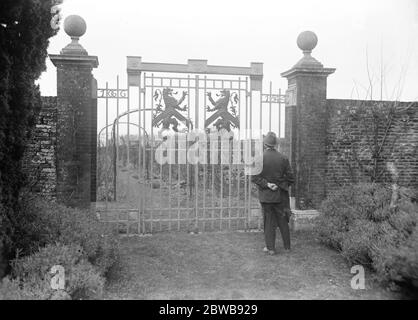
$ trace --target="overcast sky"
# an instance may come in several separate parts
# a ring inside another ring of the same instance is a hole
[[[290,69],[303,55],[296,45],[296,38],[301,31],[314,30],[320,40],[312,55],[327,67],[335,67],[337,72],[329,77],[328,98],[365,98],[364,88],[368,86],[366,63],[366,51],[369,58],[370,70],[376,87],[380,87],[380,66],[383,61],[385,83],[384,98],[394,98],[399,95],[397,89],[402,88],[400,100],[418,100],[418,0],[256,0],[210,0],[159,0],[149,1],[127,0],[112,1],[108,0],[63,0],[62,11],[64,18],[71,14],[80,14],[87,21],[87,32],[80,42],[90,54],[99,56],[100,67],[93,72],[102,87],[106,81],[113,82],[118,73],[123,81],[126,76],[126,55],[142,56],[143,61],[154,62],[186,63],[187,59],[207,59],[209,64],[220,65],[248,66],[252,61],[264,63],[265,85],[267,90],[269,80],[274,82],[272,87],[286,89],[286,80],[280,77],[280,73]],[[56,95],[56,70],[48,59],[47,70],[39,81],[43,95]],[[62,28],[57,36],[51,39],[49,53],[58,53],[70,40]],[[353,93],[354,86],[358,88],[358,93]]]

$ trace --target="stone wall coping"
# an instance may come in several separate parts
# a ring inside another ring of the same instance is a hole
[[[416,101],[406,101],[386,100],[375,100],[355,99],[345,99],[331,98],[327,98],[327,103],[336,103],[338,107],[344,104],[352,104],[352,106],[356,106],[361,103],[361,104],[365,104],[382,103],[386,104],[387,103],[397,104],[400,106],[402,106],[406,104],[411,104],[415,107],[417,107],[418,106],[418,102]],[[358,104],[354,104],[352,103],[356,103]]]

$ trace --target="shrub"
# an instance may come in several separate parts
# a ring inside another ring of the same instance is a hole
[[[99,270],[89,263],[86,255],[82,248],[78,245],[68,245],[57,244],[55,245],[48,245],[32,255],[17,259],[12,262],[12,278],[7,278],[3,282],[2,289],[0,289],[0,298],[7,299],[64,299],[68,298],[77,299],[92,299],[101,297],[104,284],[104,279],[100,274]],[[51,273],[51,268],[57,265],[64,267],[65,275],[65,286],[63,290],[57,290],[51,286],[51,280],[53,276]]]
[[[351,263],[368,266],[376,271],[380,279],[385,282],[396,282],[397,284],[418,287],[418,206],[405,197],[401,197],[395,206],[391,206],[392,193],[391,189],[379,184],[359,184],[345,186],[331,193],[323,202],[320,209],[321,214],[317,221],[317,227],[319,238],[323,243],[336,249]]]
[[[385,281],[393,281],[399,284],[402,284],[408,287],[413,287],[418,288],[418,230],[416,227],[413,234],[403,243],[397,247],[393,245],[390,245],[381,249],[380,253],[375,260],[373,266]]]
[[[25,223],[22,227],[22,232],[17,240],[22,255],[28,255],[49,244],[60,243],[66,245],[79,245],[83,250],[89,262],[96,267],[104,277],[108,271],[118,260],[118,249],[119,245],[117,236],[110,227],[99,221],[95,213],[88,210],[84,210],[66,207],[57,203],[40,199],[35,197],[28,196],[21,201],[21,214],[25,215]]]
[[[118,238],[111,228],[99,221],[95,213],[90,211],[66,207],[55,202],[47,201],[27,194],[20,199],[20,205],[17,219],[21,222],[14,238],[18,258],[12,262],[10,276],[3,281],[0,290],[0,298],[7,299],[82,299],[100,297],[105,279],[114,266],[118,266],[119,256],[119,247]],[[61,265],[65,268],[67,275],[66,290],[61,292],[51,289],[49,270],[54,265]]]
[[[41,297],[43,295],[39,293],[42,291],[40,288],[35,290],[28,290],[27,287],[21,285],[19,280],[8,278],[10,277],[5,277],[0,284],[0,300],[35,300],[37,296]]]
[[[368,265],[371,261],[369,244],[372,242],[376,235],[376,227],[374,223],[366,220],[359,219],[359,220],[354,221],[352,225],[347,232],[342,235],[341,242],[341,251],[343,256],[350,261],[357,264]]]

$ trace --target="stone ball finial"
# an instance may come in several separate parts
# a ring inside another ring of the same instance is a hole
[[[88,55],[87,51],[79,43],[79,38],[85,34],[87,28],[85,20],[81,17],[77,15],[71,15],[66,17],[64,21],[64,30],[71,38],[71,42],[66,47],[61,50],[61,54],[72,55]]]
[[[297,39],[297,44],[300,49],[305,53],[311,53],[312,51],[316,46],[318,42],[318,38],[314,32],[310,31],[305,31],[301,33],[300,33]]]
[[[72,38],[76,38],[77,39],[84,35],[86,31],[87,28],[85,20],[81,17],[77,15],[69,15],[64,21],[64,29],[67,34]]]

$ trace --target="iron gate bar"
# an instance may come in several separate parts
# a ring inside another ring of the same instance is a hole
[[[245,147],[245,142],[248,140],[248,97],[247,82],[246,84],[245,97],[246,101],[245,106],[245,139],[243,143]],[[245,174],[244,177],[244,185],[245,193],[244,191],[245,201],[245,205],[247,202],[248,197],[247,192],[247,180]],[[245,216],[247,216],[247,208],[245,208],[244,213]],[[244,153],[249,151],[245,148],[244,149]],[[247,229],[249,226],[247,220],[246,227]]]
[[[159,222],[159,230],[162,231],[162,215],[165,210],[168,210],[164,204],[163,206],[163,201],[161,201],[159,206],[160,208],[158,220]],[[160,200],[162,200],[162,194],[163,176],[163,168],[164,170],[163,164],[160,164],[160,180],[159,184],[160,184],[159,188]]]
[[[228,174],[229,172],[228,181],[228,219],[229,217],[228,224],[228,229],[232,228],[231,227],[231,219],[230,221],[231,215],[231,141],[228,137],[228,153],[229,151],[228,158]],[[230,85],[232,91],[232,82],[230,82]]]
[[[279,103],[278,101],[279,107],[279,115],[278,120],[279,118],[278,131],[279,131],[278,134],[279,138],[281,138],[281,116],[282,110],[280,97],[282,96],[281,93],[281,89],[279,89]]]
[[[252,137],[253,117],[253,93],[251,90],[249,96],[250,102],[249,106],[250,110],[250,121],[249,133],[250,135],[248,151],[249,153],[249,158],[251,158],[252,154],[252,144],[253,142]],[[252,185],[248,175],[245,176],[248,180],[248,190],[249,200],[247,204],[248,206],[248,222],[250,221],[250,217],[252,208],[252,194],[251,189]],[[260,228],[259,222],[259,218],[258,221],[258,228]],[[260,94],[261,96],[261,91]]]
[[[214,209],[215,206],[214,201],[215,187],[214,189],[215,181],[214,183],[215,177],[215,164],[213,163],[211,163],[212,174],[211,179],[211,204]],[[211,210],[211,217],[213,218],[215,215],[215,209]],[[212,219],[211,226],[212,231],[214,228],[214,222]],[[213,152],[214,154],[214,150],[210,149],[212,153]],[[210,148],[212,148],[212,144],[211,143]],[[218,141],[215,142],[218,143]]]
[[[114,125],[113,128],[113,134],[114,146],[116,145],[114,167],[114,200],[117,201],[117,185],[116,181],[117,173],[117,166],[119,151],[119,143],[116,143],[116,139],[114,135]],[[118,93],[118,97],[116,101],[117,103],[117,137],[119,140],[119,119],[118,114],[119,116],[119,95]],[[119,93],[119,80],[119,76],[117,76],[117,92]]]
[[[260,94],[260,104],[259,109],[260,107],[259,123],[259,129],[261,133],[263,127],[262,124],[263,117],[262,119],[263,111],[262,96],[261,92]],[[271,113],[270,116],[271,118]]]
[[[198,180],[199,172],[199,162],[197,162],[194,169],[195,169],[195,220],[195,228],[197,231],[198,227],[198,210],[199,212],[198,205],[198,190],[199,178]],[[198,115],[199,117],[199,77],[197,74],[195,77],[195,129],[197,130],[200,128]]]
[[[262,119],[263,121],[262,114],[263,107],[262,96],[262,92],[260,92],[259,102],[260,106],[260,120],[259,133],[261,136],[262,138],[263,132],[262,133],[263,128],[263,124]],[[271,103],[269,106],[269,131],[271,131],[271,126],[270,126],[272,114],[271,116]],[[257,219],[257,226],[259,230],[260,228],[260,219]],[[252,202],[251,200],[250,207],[250,213],[252,210]],[[270,95],[271,93],[271,80],[270,82]],[[261,213],[261,204],[259,204],[260,211]],[[252,139],[250,139],[251,143],[252,146]],[[251,186],[250,189],[251,191]]]
[[[178,161],[177,172],[177,230],[180,231],[180,190],[181,174],[181,170],[180,161]],[[177,148],[177,158],[178,160],[179,153],[180,151],[178,147]],[[177,146],[179,145],[178,138],[177,136]]]
[[[263,96],[261,91],[260,93],[259,101],[260,107],[260,114],[259,129],[259,133],[261,136],[262,138],[263,132],[263,116],[262,118],[263,110],[263,104],[262,100]],[[271,122],[271,108],[269,108],[269,126]],[[257,220],[258,225],[258,229],[260,229],[260,219]],[[250,214],[252,210],[252,202],[251,200],[250,207]],[[252,145],[252,139],[250,139],[251,143],[251,147]],[[250,194],[252,194],[251,190],[251,186],[250,189]],[[261,203],[260,205],[260,212],[261,210]],[[271,87],[270,88],[270,95],[271,93]],[[271,128],[269,128],[269,131],[271,131]],[[270,84],[271,85],[271,81]],[[251,182],[250,183],[251,185]],[[252,197],[251,198],[252,200]]]
[[[106,130],[105,149],[105,163],[107,162],[108,144],[108,97],[107,94],[105,98],[106,114],[106,127],[105,132]],[[108,182],[106,178],[107,176],[105,173],[105,204],[106,212],[108,209]],[[106,94],[108,91],[108,82],[106,82]],[[105,165],[105,172],[108,170]]]
[[[237,177],[237,199],[239,204],[240,200],[240,188],[241,182],[240,175],[241,177],[240,170],[240,165],[238,164],[236,165]],[[240,122],[242,117],[241,114],[241,103],[242,99],[241,84],[241,77],[239,77],[238,87],[239,93],[238,107],[240,118]],[[237,140],[239,141],[240,153],[240,158],[241,156],[241,149],[242,151],[241,144],[241,131],[239,127],[238,131],[238,135]],[[239,215],[239,210],[237,213],[238,217]],[[244,211],[245,213],[245,208]]]
[[[171,223],[172,217],[172,213],[171,196],[172,176],[172,163],[169,163],[168,166],[169,172],[169,176],[168,181],[169,179],[169,200],[168,198],[169,206],[169,215],[170,219],[169,224],[169,229],[171,232],[172,226],[172,221]],[[172,80],[170,77],[169,82],[170,89],[172,86]]]
[[[188,208],[190,208],[191,204],[192,186],[191,181],[192,179],[189,164],[188,154],[186,151],[186,161],[187,179],[187,183],[189,186],[188,191],[187,204]],[[188,108],[188,117],[190,120],[190,110],[191,112],[190,103],[190,94],[191,86],[190,82],[191,80],[190,75],[187,75],[187,88],[188,96],[187,94]],[[186,149],[188,145],[189,144],[188,137],[186,137]],[[189,219],[190,219],[190,210],[191,209],[187,209],[187,211]]]
[[[139,149],[141,149],[142,161],[142,175],[143,187],[146,191],[147,184],[146,177],[146,142],[144,138],[146,138],[141,135],[141,132],[139,132],[140,137],[141,137],[139,145]],[[143,115],[142,117],[143,127],[145,127],[145,123],[146,113],[145,109],[146,103],[146,95],[142,88],[140,87],[139,91],[139,95],[141,98],[141,94],[144,93],[143,102]],[[141,213],[144,220],[145,218],[145,212],[147,197],[146,198],[144,192],[142,192],[142,204]],[[146,234],[145,223],[143,220],[143,233]],[[138,163],[138,165],[141,169],[141,159],[139,156]],[[139,102],[139,107],[141,107],[141,99]]]
[[[141,232],[142,221],[143,215],[142,217],[143,201],[144,195],[142,191],[138,197],[138,212],[137,231],[139,235]],[[143,176],[141,176],[141,159],[142,155],[141,144],[141,136],[139,128],[138,130],[138,160],[137,167],[138,177],[143,178]],[[142,109],[141,107],[142,105],[141,100],[142,102],[141,95],[141,76],[139,80],[138,97],[138,110],[139,108],[138,115],[138,123],[141,124],[142,113]],[[134,167],[135,165],[135,158],[134,160]]]
[[[142,196],[143,192],[140,192],[140,195],[138,196],[137,223],[137,231],[139,235],[141,232],[141,218],[142,200]],[[139,108],[138,115],[138,123],[141,124],[141,77],[139,77],[138,94],[138,110]],[[137,169],[138,173],[138,177],[142,176],[141,175],[140,168],[141,155],[140,150],[140,138],[138,134],[138,165]],[[129,175],[128,179],[131,180]],[[139,135],[139,131],[138,129],[138,133]],[[135,165],[135,161],[134,159],[134,163]]]
[[[143,172],[142,156],[143,152],[142,147],[142,135],[138,127],[138,140],[137,145],[138,149],[137,154],[138,159],[137,162],[137,168],[138,182],[141,184],[142,188],[146,188],[146,182],[143,180],[145,176]],[[143,215],[144,201],[145,201],[144,192],[140,192],[139,199],[140,204],[138,208],[138,220],[137,224],[138,234],[141,234],[141,228],[144,233],[143,223],[144,213]],[[138,93],[138,122],[140,126],[143,118],[145,103],[143,104],[141,85],[142,82],[140,78],[140,83]],[[134,168],[136,162],[134,157]]]
[[[203,163],[203,169],[204,173],[203,180],[203,189],[204,187],[203,194],[203,217],[206,218],[206,207],[205,209],[206,201],[206,173],[207,167],[206,163],[207,159],[207,153],[205,154],[205,158],[206,160],[204,165]],[[205,74],[204,79],[204,101],[203,108],[204,114],[204,118],[205,120],[207,115],[206,111],[207,99],[206,93],[207,95],[207,77]],[[206,227],[206,221],[204,221],[203,228],[204,231]],[[207,141],[205,141],[206,147],[207,145]]]
[[[151,182],[151,191],[152,189],[152,185],[154,182],[154,178],[153,165],[154,161],[153,157],[154,151],[153,152],[154,138],[154,131],[152,125],[151,126],[151,143],[150,164],[150,168],[151,174],[150,172]],[[154,93],[154,75],[152,72],[151,77],[151,95],[155,94]],[[153,211],[152,209],[150,213],[151,218],[150,231],[152,234],[153,230],[153,222],[152,224],[153,218]],[[154,113],[154,105],[151,101],[151,123],[152,121],[152,117]],[[145,85],[146,84],[146,80],[144,80]]]
[[[161,161],[160,166],[160,190],[159,188],[160,194],[160,199],[162,199],[162,192],[163,174],[163,165]],[[160,231],[162,231],[161,216],[162,218],[163,201],[160,201],[160,208],[159,223]]]
[[[180,161],[178,161],[177,170],[177,231],[180,231],[180,190],[181,174],[181,170]],[[178,160],[180,149],[179,151],[179,147],[177,147],[177,158]],[[177,135],[177,146],[179,146],[179,138]],[[181,80],[179,80],[179,87],[181,84]],[[188,105],[188,109],[190,108]]]
[[[222,155],[222,139],[220,148],[221,152],[221,163],[219,167],[220,169],[220,216],[222,220],[223,216],[223,172]],[[221,219],[220,222],[220,230],[222,230],[222,221]],[[222,83],[221,87],[224,87],[224,82],[222,79],[221,85]]]
[[[130,113],[129,106],[130,96],[129,85],[128,83],[127,90],[127,98],[128,96],[127,104],[127,110],[126,110],[128,118],[128,120],[127,118],[128,124],[126,125],[128,129],[128,134],[130,125],[129,117]],[[129,167],[129,162],[130,164],[129,155],[130,150],[129,145],[130,147],[129,140],[129,133],[128,135],[128,139],[127,144],[128,142],[126,149],[127,161],[128,169]],[[129,234],[129,223],[126,223],[126,234]],[[116,115],[118,120],[120,119],[120,116],[118,112],[117,113]],[[128,181],[128,193],[129,191],[129,183]],[[115,176],[115,182],[117,186],[116,178]],[[129,212],[127,217],[128,219],[129,217]],[[139,111],[139,105],[138,107],[138,113]],[[119,129],[119,124],[118,126],[118,131]],[[116,196],[115,199],[117,200]]]
[[[269,103],[269,115],[270,113],[269,122],[269,131],[271,131],[272,115],[271,117],[272,111],[272,103],[271,99],[272,91],[272,83],[270,80],[269,89],[270,100]],[[279,139],[280,137],[280,130],[278,133]],[[279,116],[280,114],[280,106],[279,108]],[[279,117],[280,119],[280,116]]]
[[[127,128],[127,133],[126,148],[127,164],[128,168],[128,172],[129,172],[130,164],[130,127],[129,122],[130,124],[130,99],[128,99],[127,102],[127,123],[128,121]],[[128,185],[127,192],[127,196],[129,199],[130,191],[130,180],[128,177]],[[129,81],[129,77],[128,79],[127,87],[128,89],[128,94],[130,97],[130,90]],[[138,111],[139,113],[139,109],[138,107]]]

